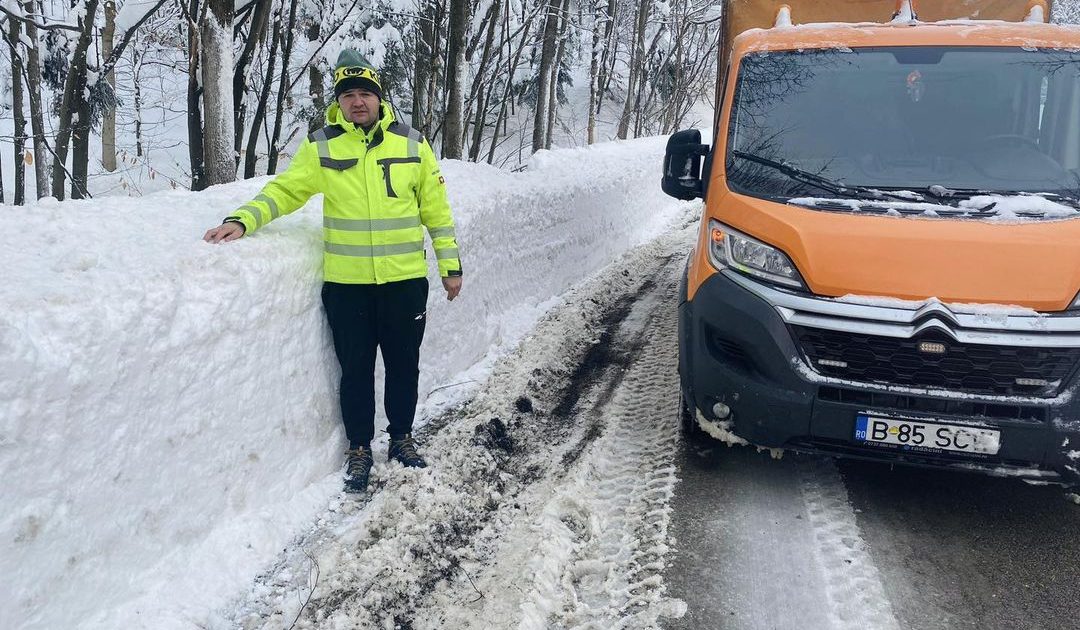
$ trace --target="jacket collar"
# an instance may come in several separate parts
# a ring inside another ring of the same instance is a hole
[[[337,102],[331,103],[326,112],[325,118],[328,125],[340,127],[349,133],[358,134],[368,145],[368,149],[373,148],[382,142],[385,131],[394,121],[395,117],[391,108],[385,101],[380,102],[381,117],[369,133],[345,118]]]

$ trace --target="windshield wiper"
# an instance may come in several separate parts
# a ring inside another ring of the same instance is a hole
[[[979,196],[1010,197],[1036,197],[1041,198],[1075,208],[1080,210],[1080,198],[1056,193],[966,188],[951,188],[939,185],[933,185],[925,187],[910,187],[902,189],[927,197],[941,201],[964,200]],[[884,189],[899,191],[899,188],[888,188]]]
[[[948,202],[949,201],[959,201],[969,199],[976,196],[987,195],[1004,195],[1001,193],[985,189],[963,188],[951,188],[939,185],[932,185],[923,187],[885,188],[882,190],[904,191],[914,193],[922,197],[923,202],[928,198],[938,201]]]
[[[947,216],[961,216],[971,218],[980,218],[993,216],[997,214],[996,207],[998,202],[992,201],[983,206],[976,208],[960,208],[960,202],[971,199],[977,196],[999,195],[1001,194],[991,190],[968,188],[949,188],[939,185],[933,185],[924,187],[913,187],[897,188],[892,190],[914,193],[920,197],[917,201],[925,203],[933,202],[956,209],[952,210],[935,210],[940,214]]]
[[[1080,211],[1080,199],[1072,196],[1055,193],[1037,193],[1022,191],[996,190],[964,188],[949,188],[938,185],[933,186],[909,188],[912,192],[944,202],[955,201],[958,206],[960,201],[971,199],[978,196],[987,196],[1007,198],[1012,197],[1034,197],[1044,199]],[[986,206],[970,211],[971,214],[988,216],[997,213],[992,211],[997,205],[997,201],[992,201]],[[1017,211],[1017,215],[1036,218],[1045,216],[1045,212],[1035,210],[1031,211]]]
[[[820,189],[838,195],[856,199],[871,200],[877,200],[890,199],[900,201],[911,202],[909,198],[884,191],[856,185],[848,185],[796,167],[786,162],[778,161],[754,154],[735,149],[732,154],[736,157],[775,169],[794,180]]]

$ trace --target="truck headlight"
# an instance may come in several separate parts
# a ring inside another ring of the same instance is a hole
[[[715,220],[709,220],[709,249],[711,262],[718,269],[730,267],[749,275],[774,283],[793,288],[806,290],[806,286],[793,262],[784,252],[729,227]]]
[[[1072,304],[1068,307],[1067,311],[1080,311],[1080,293],[1078,293]]]

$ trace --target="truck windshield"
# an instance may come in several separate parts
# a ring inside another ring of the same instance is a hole
[[[728,138],[727,169],[729,181],[734,190],[765,198],[820,197],[845,196],[815,185],[813,178],[790,176],[797,169],[829,182],[888,191],[953,189],[974,191],[1048,193],[1080,199],[1080,51],[1037,49],[957,47],[873,48],[756,53],[742,59]]]

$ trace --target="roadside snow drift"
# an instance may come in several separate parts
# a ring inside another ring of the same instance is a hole
[[[240,242],[214,246],[201,242],[202,233],[257,192],[266,178],[196,192],[167,192],[140,198],[114,198],[2,208],[0,219],[0,451],[0,599],[0,628],[110,627],[187,628],[248,581],[339,488],[343,443],[337,408],[337,370],[321,308],[321,197]],[[662,231],[680,207],[660,194],[658,180],[664,138],[537,153],[527,172],[514,175],[491,167],[451,161],[444,164],[461,246],[465,278],[462,297],[449,304],[433,274],[421,383],[422,414],[458,399],[486,374],[495,358],[513,347],[560,294],[625,251]]]

